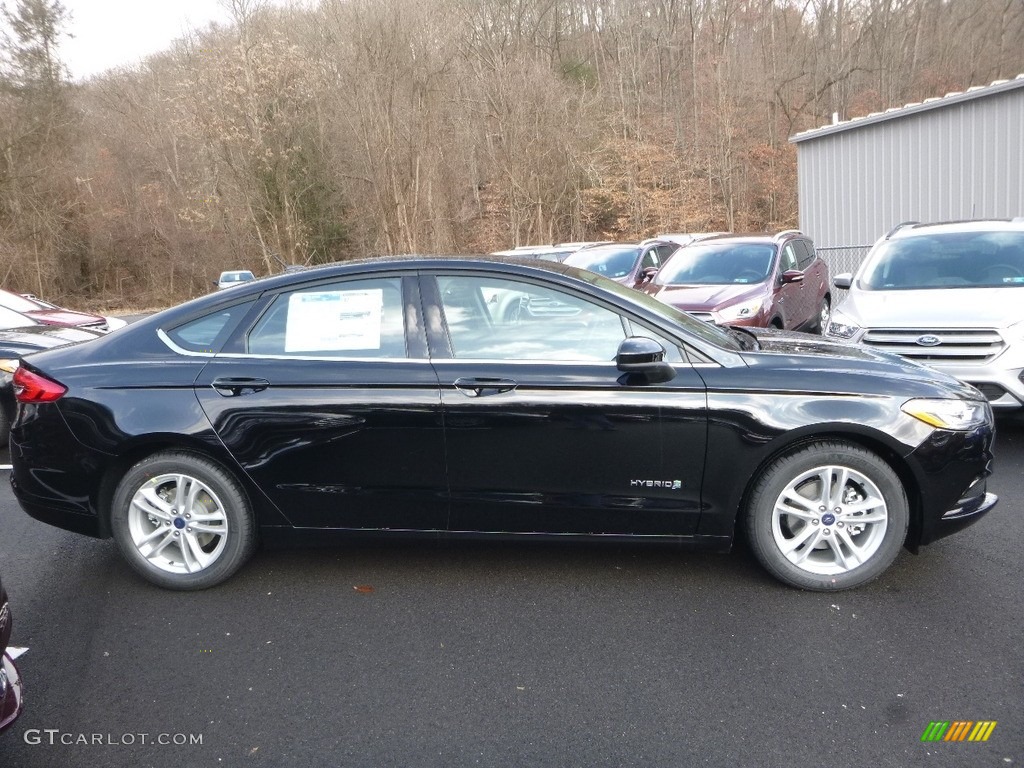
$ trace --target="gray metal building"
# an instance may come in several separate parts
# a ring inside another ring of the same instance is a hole
[[[1024,215],[1024,73],[1015,78],[976,88],[799,133],[789,139],[797,145],[799,227],[813,238],[835,272],[849,270],[858,263],[871,243],[898,223],[909,220],[928,222],[990,217],[1007,218]]]

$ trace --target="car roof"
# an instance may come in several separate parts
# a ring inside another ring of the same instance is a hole
[[[898,225],[886,235],[886,239],[890,239],[937,234],[945,234],[971,232],[1010,231],[1024,231],[1024,217],[1018,217],[1011,219],[976,219],[930,223],[908,222]]]

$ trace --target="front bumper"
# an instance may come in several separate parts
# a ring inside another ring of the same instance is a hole
[[[991,421],[968,432],[936,430],[910,455],[917,477],[920,502],[920,516],[913,520],[906,542],[909,549],[916,552],[918,545],[925,545],[952,534],[978,521],[996,505],[999,497],[987,491],[987,478],[991,475],[993,458],[992,449],[995,436],[994,426]]]
[[[0,733],[10,727],[21,713],[24,705],[23,696],[23,683],[12,659],[5,653],[1,659],[0,672]]]
[[[957,506],[949,510],[930,526],[923,529],[920,544],[927,544],[950,535],[978,521],[998,503],[998,497],[994,494],[983,491],[982,495],[961,499]]]

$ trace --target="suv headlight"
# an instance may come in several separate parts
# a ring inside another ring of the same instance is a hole
[[[716,313],[721,321],[726,322],[754,317],[759,313],[763,305],[764,298],[757,298],[718,309]]]
[[[958,431],[966,431],[984,424],[989,420],[990,408],[987,402],[955,399],[913,399],[903,404],[901,411],[936,428]]]
[[[853,338],[861,329],[858,325],[833,319],[829,323],[826,331],[826,335],[836,338],[847,340]]]

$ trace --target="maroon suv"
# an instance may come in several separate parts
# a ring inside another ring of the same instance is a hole
[[[662,301],[692,314],[701,319],[721,324],[764,327],[821,332],[827,325],[831,310],[828,267],[816,254],[812,240],[798,231],[788,230],[775,235],[722,235],[701,240],[678,249],[641,289]]]

